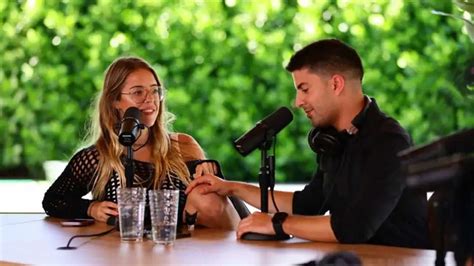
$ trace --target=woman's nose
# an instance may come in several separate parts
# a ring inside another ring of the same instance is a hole
[[[147,91],[145,97],[145,101],[143,102],[153,102],[155,98],[152,92],[153,91]]]

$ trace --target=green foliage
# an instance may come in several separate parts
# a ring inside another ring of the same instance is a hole
[[[260,161],[258,151],[242,159],[230,144],[260,119],[282,105],[293,106],[294,91],[291,77],[283,68],[294,51],[315,40],[330,37],[340,38],[355,47],[360,53],[366,69],[364,88],[366,94],[376,97],[380,106],[409,130],[418,145],[455,131],[474,125],[473,107],[474,93],[462,80],[467,66],[473,62],[474,50],[462,22],[451,18],[432,15],[431,9],[460,14],[460,10],[449,1],[403,1],[399,0],[345,1],[217,1],[113,1],[109,0],[87,1],[72,0],[54,1],[32,1],[0,1],[0,118],[0,131],[5,132],[0,140],[0,168],[25,165],[34,170],[45,160],[68,159],[81,142],[90,113],[90,103],[101,88],[104,69],[117,57],[123,55],[138,55],[152,63],[168,89],[167,96],[168,108],[178,116],[173,130],[191,134],[197,139],[211,157],[221,161],[229,178],[255,181]],[[294,109],[295,119],[277,138],[277,180],[282,181],[307,181],[313,171],[314,156],[307,147],[306,136],[310,126],[302,112]]]

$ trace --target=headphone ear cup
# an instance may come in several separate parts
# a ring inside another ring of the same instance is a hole
[[[330,128],[326,130],[322,130],[318,128],[312,128],[308,135],[308,143],[310,147],[315,153],[320,154],[338,154],[343,150],[343,145],[338,135],[339,134],[336,129]]]
[[[313,128],[309,131],[308,136],[308,144],[310,148],[311,148],[313,152],[318,153],[317,146],[316,144],[315,146],[316,139],[316,137],[319,133],[319,129],[317,128]]]

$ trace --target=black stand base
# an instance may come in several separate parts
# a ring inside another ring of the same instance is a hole
[[[264,241],[283,240],[287,240],[292,238],[292,236],[286,234],[282,235],[272,235],[256,233],[250,232],[246,232],[248,233],[244,233],[241,237],[241,239],[246,240],[255,240]]]

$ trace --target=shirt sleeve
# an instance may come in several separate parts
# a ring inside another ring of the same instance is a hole
[[[373,143],[364,156],[364,161],[363,170],[360,176],[361,188],[351,199],[350,203],[344,208],[342,212],[331,214],[331,225],[334,233],[339,242],[344,243],[360,243],[368,241],[376,232],[384,221],[385,221],[396,206],[401,195],[405,187],[405,181],[400,172],[400,162],[396,154],[400,151],[410,146],[410,138],[403,134],[385,131],[374,138]]]
[[[82,199],[82,197],[91,191],[92,180],[98,166],[98,151],[94,149],[84,149],[75,154],[62,173],[45,193],[42,204],[46,214],[54,217],[71,219],[72,218],[88,218],[87,211],[91,201],[91,200]]]
[[[292,210],[293,214],[306,215],[315,215],[319,214],[324,199],[323,192],[323,171],[318,170],[308,185],[306,185],[302,191],[297,191],[293,193]]]

